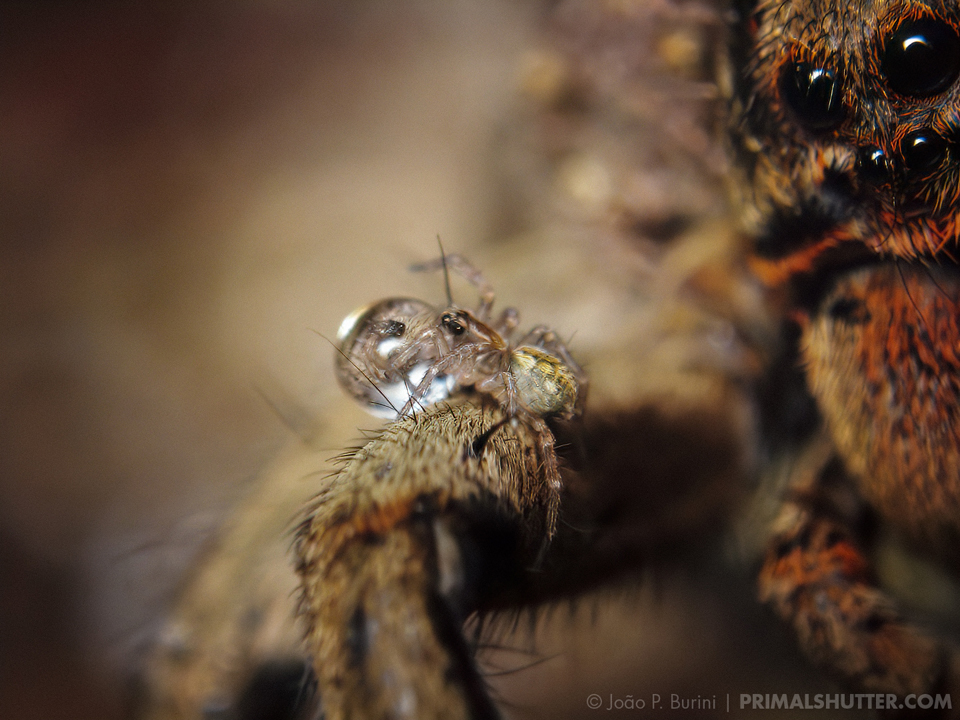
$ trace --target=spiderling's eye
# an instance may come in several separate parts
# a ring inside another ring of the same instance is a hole
[[[822,131],[833,128],[844,121],[846,113],[842,101],[842,82],[837,71],[813,63],[790,61],[782,67],[780,78],[780,88],[784,99],[797,116],[801,123],[811,130]]]
[[[903,159],[906,170],[910,173],[917,174],[931,171],[942,165],[949,155],[949,146],[947,140],[930,128],[922,128],[906,135],[900,142],[900,154]]]
[[[927,96],[942,92],[955,80],[960,72],[960,36],[955,28],[943,21],[928,17],[904,21],[885,41],[881,62],[881,70],[886,77],[890,87],[897,93],[914,96]]]
[[[454,313],[444,313],[441,319],[441,325],[452,334],[456,336],[462,335],[465,331],[465,327],[458,316]]]

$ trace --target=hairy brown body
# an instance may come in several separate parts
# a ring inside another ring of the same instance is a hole
[[[740,53],[745,61],[735,105],[733,145],[744,172],[747,225],[753,237],[753,267],[781,301],[788,343],[783,362],[802,366],[804,387],[816,404],[815,428],[805,443],[824,446],[817,460],[797,463],[760,577],[760,595],[795,627],[801,646],[822,665],[855,687],[901,695],[960,689],[956,648],[949,641],[911,622],[879,585],[870,552],[877,522],[896,531],[905,542],[942,561],[955,572],[960,566],[960,451],[960,331],[960,269],[957,262],[957,148],[960,54],[959,12],[954,3],[845,3],[797,1],[760,3],[743,17]]]

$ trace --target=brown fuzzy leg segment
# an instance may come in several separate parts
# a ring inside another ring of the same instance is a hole
[[[314,644],[321,699],[328,718],[447,718],[498,717],[485,694],[460,633],[460,623],[439,590],[436,554],[430,524],[426,521],[411,520],[381,535],[352,544],[323,569],[320,579],[323,588],[310,604],[313,617],[310,638]]]
[[[317,675],[320,698],[327,720],[463,718],[497,718],[461,633],[461,622],[483,595],[478,570],[464,558],[464,529],[480,506],[517,531],[518,542],[500,560],[504,566],[530,564],[544,536],[543,480],[536,433],[524,424],[504,423],[500,406],[465,404],[435,407],[391,425],[383,434],[350,457],[311,509],[297,536],[296,549],[302,591],[301,610],[307,625],[307,639]],[[498,422],[502,425],[476,453],[472,450],[474,440]],[[535,538],[522,534],[530,528],[540,528]]]
[[[876,586],[870,563],[854,537],[863,507],[838,462],[833,460],[820,473],[816,480],[797,486],[781,512],[759,578],[759,596],[793,627],[802,648],[812,659],[857,688],[876,693],[894,693],[902,700],[906,695],[955,691],[956,660],[945,646],[904,619],[891,599]]]

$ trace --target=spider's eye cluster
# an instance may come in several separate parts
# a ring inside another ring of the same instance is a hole
[[[466,330],[466,326],[458,314],[449,312],[443,314],[441,318],[441,323],[442,327],[453,335],[456,336],[462,335]]]
[[[884,141],[866,144],[857,148],[857,171],[867,184],[898,187],[918,198],[927,197],[930,183],[937,183],[948,164],[957,160],[956,133],[931,124],[918,124],[916,111],[930,103],[926,98],[948,91],[960,76],[960,28],[950,20],[929,15],[915,16],[891,20],[881,28],[875,49],[880,81],[884,84],[897,112],[903,112],[904,127],[898,133],[894,127]],[[844,58],[837,53],[816,54],[797,43],[779,71],[778,86],[781,100],[798,124],[811,133],[820,134],[838,130],[852,116],[845,100]]]
[[[956,27],[944,20],[928,16],[903,19],[884,36],[883,46],[879,53],[881,74],[885,83],[896,95],[921,99],[944,92],[955,82],[960,74],[960,33]],[[914,129],[902,136],[894,148],[894,158],[883,157],[884,164],[875,162],[867,179],[890,178],[896,166],[901,168],[905,178],[923,182],[934,176],[952,158],[951,141],[936,129],[926,126]],[[865,163],[861,154],[861,168],[870,170],[870,163]],[[882,159],[875,155],[874,161]]]
[[[813,131],[824,131],[838,126],[845,119],[846,113],[842,100],[843,85],[838,71],[819,63],[791,61],[782,68],[780,78],[781,92],[785,101],[803,125]]]
[[[886,38],[881,58],[881,70],[890,88],[898,94],[912,96],[923,97],[940,93],[952,84],[960,72],[960,35],[954,27],[943,21],[928,16],[903,22]]]
[[[949,22],[931,17],[905,19],[887,34],[880,50],[880,69],[885,82],[895,94],[912,97],[925,97],[941,93],[954,83],[960,73],[960,31]],[[827,59],[811,60],[794,58],[781,66],[779,78],[780,92],[784,101],[798,119],[808,130],[819,132],[836,128],[845,120],[847,114],[843,101],[844,79],[838,63]]]

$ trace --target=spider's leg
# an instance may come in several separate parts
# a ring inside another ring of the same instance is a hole
[[[477,315],[482,321],[489,318],[495,296],[494,290],[481,272],[462,256],[458,254],[452,254],[446,256],[412,266],[411,270],[417,272],[435,271],[443,268],[444,264],[466,280],[477,289],[480,295],[480,304],[477,311]]]
[[[554,330],[544,325],[538,325],[531,329],[516,345],[529,345],[540,348],[554,355],[570,368],[578,378],[586,377],[581,367],[574,359],[566,346]]]
[[[401,408],[398,416],[402,417],[412,412],[414,407],[424,398],[431,385],[445,370],[451,363],[451,356],[446,356],[431,364],[426,370],[423,376],[415,387],[411,387],[410,379],[407,379],[409,395],[408,399]]]
[[[301,589],[301,612],[326,720],[390,717],[399,720],[494,720],[500,716],[489,697],[461,625],[472,612],[504,605],[498,593],[527,575],[542,537],[528,537],[531,513],[542,517],[534,432],[528,425],[513,426],[494,403],[433,406],[417,418],[403,418],[353,456],[309,510],[298,531],[295,546]],[[492,427],[498,428],[480,450],[481,457],[469,453],[472,442]],[[488,538],[498,539],[492,549]]]
[[[853,683],[874,692],[902,696],[956,689],[960,680],[960,655],[902,617],[892,600],[876,585],[872,565],[858,539],[865,510],[850,480],[834,456],[823,464],[800,462],[796,478],[778,518],[759,577],[759,599],[770,604],[779,615],[793,626],[803,650],[817,663]]]
[[[515,308],[509,307],[503,310],[497,320],[493,323],[493,327],[504,339],[508,339],[519,325],[519,313]]]
[[[517,416],[519,408],[519,394],[516,384],[516,379],[511,372],[504,370],[501,374],[504,397],[501,401],[507,414],[511,417]]]
[[[529,424],[536,434],[538,443],[538,452],[542,464],[543,480],[543,499],[546,509],[546,517],[547,539],[552,539],[556,531],[557,526],[562,488],[562,482],[556,453],[555,440],[553,433],[544,419],[537,416],[526,416],[523,421]]]

